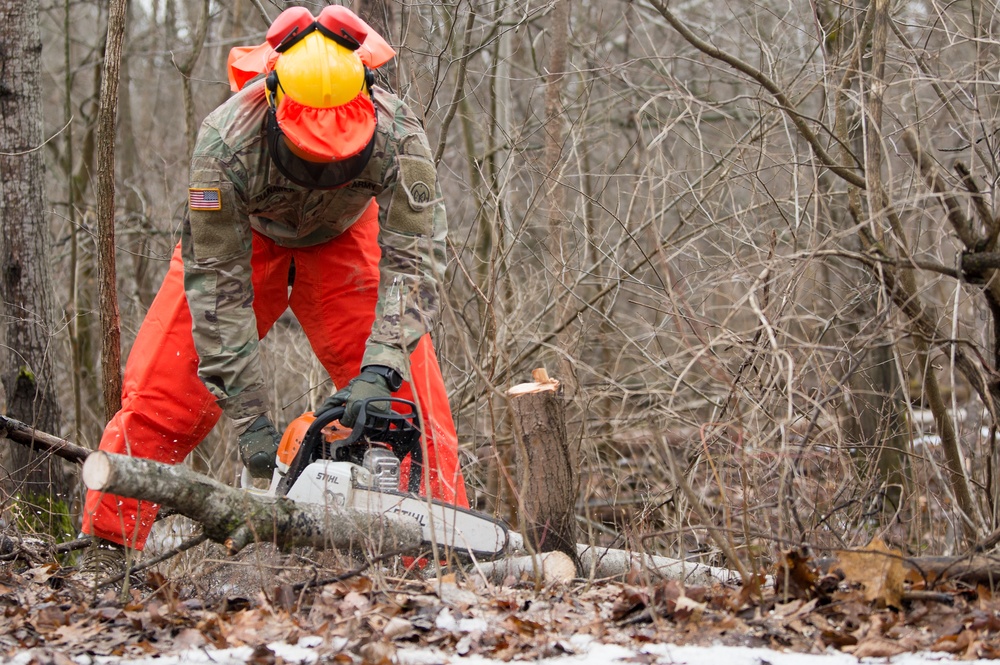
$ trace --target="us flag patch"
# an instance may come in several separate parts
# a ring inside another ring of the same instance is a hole
[[[189,188],[189,208],[192,210],[205,210],[216,211],[222,209],[221,202],[221,193],[220,189],[214,188]]]

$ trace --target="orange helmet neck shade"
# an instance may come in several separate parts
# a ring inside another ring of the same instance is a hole
[[[356,146],[364,147],[374,134],[376,125],[375,107],[369,95],[361,93],[350,102],[338,107],[334,115],[327,109],[318,109],[301,104],[286,94],[274,111],[276,121],[282,132],[294,145],[312,161],[320,162],[339,161],[355,156],[359,151]]]
[[[341,159],[332,161],[327,160],[319,161],[304,159],[290,148],[291,143],[280,123],[278,111],[272,106],[267,110],[266,135],[269,154],[272,162],[281,174],[295,184],[308,189],[326,190],[339,188],[351,182],[363,172],[369,161],[373,152],[375,143],[375,132],[371,132],[369,140],[364,145],[361,151]],[[374,125],[375,111],[369,99],[359,96],[371,106],[371,115]],[[304,151],[297,140],[294,144],[299,151],[311,157],[313,153]],[[286,96],[282,101],[280,109],[291,99]],[[316,111],[299,105],[303,110]],[[323,140],[324,145],[330,142]]]

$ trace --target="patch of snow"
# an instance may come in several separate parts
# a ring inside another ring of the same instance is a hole
[[[589,636],[578,636],[570,639],[569,646],[575,653],[538,659],[532,662],[542,665],[613,665],[617,663],[634,662],[637,656],[652,656],[651,662],[679,665],[759,665],[764,662],[773,665],[859,665],[859,660],[851,655],[831,650],[824,654],[805,654],[760,648],[720,646],[703,647],[662,644],[648,644],[636,650],[617,645],[593,642]],[[473,654],[464,656],[452,655],[430,648],[407,648],[396,651],[397,665],[503,665],[503,661],[487,658]],[[943,662],[959,662],[947,654],[920,653],[916,654],[904,654],[890,658],[865,658],[860,663],[887,663],[893,665],[939,665]],[[973,660],[960,663],[986,665],[996,663],[989,660]]]
[[[484,632],[488,629],[489,625],[485,619],[473,617],[474,618],[463,618],[458,623],[458,630],[462,633]]]
[[[451,612],[447,609],[443,609],[437,616],[435,620],[435,626],[440,630],[450,633],[456,632],[458,628],[458,624]]]
[[[832,650],[822,654],[806,654],[761,648],[724,646],[681,646],[666,644],[646,644],[638,648],[595,642],[591,636],[576,636],[558,644],[569,653],[534,660],[541,665],[613,665],[637,660],[675,665],[761,665],[853,665],[864,664],[913,665],[939,665],[952,662],[964,665],[991,665],[997,661],[983,660],[958,660],[947,654],[927,653],[902,654],[891,658],[865,658],[860,661],[852,655]],[[77,656],[72,660],[80,665],[246,665],[253,651],[250,646],[225,649],[189,649],[174,655],[152,656],[132,659],[98,656]],[[503,661],[469,653],[469,643],[457,653],[447,653],[435,648],[398,645],[394,661],[398,665],[509,665]],[[290,665],[312,665],[320,660],[317,648],[325,641],[316,635],[303,638],[295,645],[274,642],[267,645],[275,655]],[[40,649],[30,649],[19,653],[3,665],[27,665],[45,651]],[[347,644],[347,638],[335,638],[324,652],[342,650]],[[446,610],[448,616],[457,628],[461,624]]]

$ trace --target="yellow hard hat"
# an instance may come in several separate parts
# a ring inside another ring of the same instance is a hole
[[[333,108],[346,104],[365,92],[365,68],[357,54],[328,38],[314,30],[279,56],[274,66],[280,83],[276,93],[276,103],[280,106],[283,96],[288,95],[299,103],[312,108]]]

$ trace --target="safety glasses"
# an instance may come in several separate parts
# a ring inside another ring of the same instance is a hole
[[[306,7],[293,7],[282,12],[272,24],[266,35],[266,41],[278,53],[285,52],[310,33],[317,30],[323,35],[351,51],[357,50],[368,36],[368,26],[346,7],[336,5],[324,7],[317,18]]]

